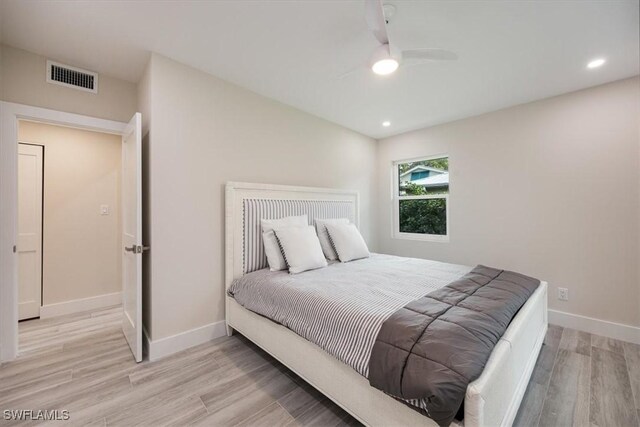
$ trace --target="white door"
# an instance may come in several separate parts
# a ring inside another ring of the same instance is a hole
[[[142,243],[141,180],[141,113],[136,113],[131,120],[122,138],[122,238],[123,306],[123,331],[136,361],[140,362],[142,358],[142,254],[144,250]]]
[[[42,289],[42,205],[43,183],[43,146],[19,144],[18,151],[18,241],[17,245],[18,261],[18,280],[19,284],[18,301],[18,310],[19,320],[38,317],[40,312]]]

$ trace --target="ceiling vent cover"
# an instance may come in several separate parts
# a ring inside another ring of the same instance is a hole
[[[47,82],[97,94],[98,74],[93,72],[47,60]]]

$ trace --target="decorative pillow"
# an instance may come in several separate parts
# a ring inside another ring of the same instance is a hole
[[[317,234],[324,254],[326,258],[330,260],[334,260],[338,259],[337,255],[330,240],[326,227],[327,224],[348,224],[349,222],[348,218],[328,219],[323,219],[315,218],[315,222]]]
[[[326,227],[330,238],[337,253],[338,257],[341,262],[346,262],[371,256],[370,255],[368,248],[363,238],[357,228],[354,224],[327,224]]]
[[[293,226],[308,226],[308,219],[307,215],[302,215],[300,216],[293,216],[276,219],[261,219],[262,234],[264,247],[268,262],[271,271],[285,270],[287,266],[277,239],[273,231],[275,228]]]
[[[302,227],[290,227],[278,228],[273,230],[281,246],[290,273],[294,274],[327,266],[327,262],[323,254],[321,246],[313,226],[306,226]]]

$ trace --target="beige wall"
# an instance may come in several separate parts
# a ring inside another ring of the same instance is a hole
[[[46,82],[46,60],[56,58],[46,58],[26,51],[3,45],[0,50],[0,73],[2,77],[0,81],[0,99],[4,101],[46,108],[124,122],[128,122],[136,111],[136,84],[103,75],[99,75],[98,95],[57,85]]]
[[[120,210],[121,136],[29,122],[19,122],[19,141],[44,145],[43,298],[44,305],[107,294],[121,291]],[[106,216],[99,214],[102,203],[110,206],[110,214]]]
[[[480,116],[396,136],[379,141],[378,169],[379,219],[378,247],[382,252],[473,265],[480,263],[519,271],[550,281],[549,308],[629,325],[640,325],[639,228],[640,160],[639,119],[639,79],[633,78]],[[450,154],[450,243],[434,243],[391,239],[390,173],[392,161],[442,153]],[[557,299],[557,287],[569,287],[570,301],[563,302]]]
[[[224,319],[224,186],[227,181],[243,181],[356,189],[361,195],[361,227],[367,242],[373,246],[375,222],[375,180],[376,142],[372,139],[258,95],[202,72],[154,54],[150,66],[150,107],[151,115],[149,151],[150,175],[150,232],[152,240],[151,259],[152,301],[151,325],[146,325],[155,340]]]

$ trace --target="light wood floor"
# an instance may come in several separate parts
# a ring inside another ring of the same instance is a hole
[[[314,425],[321,426],[358,425],[357,421],[242,336],[224,337],[155,362],[135,364],[120,329],[120,308],[116,308],[46,320],[33,320],[20,323],[20,359],[0,366],[0,424],[8,424],[1,416],[4,409],[65,409],[70,411],[70,425],[182,425],[191,424],[211,426],[243,425],[278,426]],[[640,347],[567,329],[551,326],[515,424],[519,426],[637,426],[640,415]]]
[[[623,427],[640,425],[640,346],[553,325],[549,325],[548,332],[514,426],[576,426]]]

